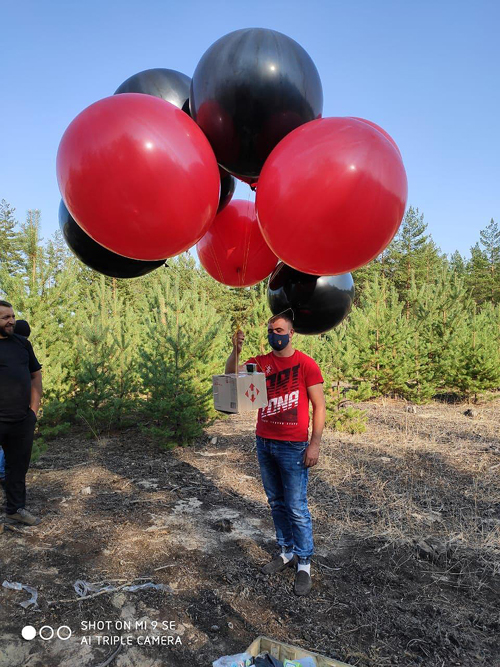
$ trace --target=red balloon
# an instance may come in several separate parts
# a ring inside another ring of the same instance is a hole
[[[201,130],[189,116],[173,105],[157,97],[135,93],[127,93],[109,97],[92,104],[74,119],[62,137],[57,156],[57,177],[62,197],[73,218],[92,239],[112,252],[134,259],[147,261],[171,257],[189,249],[203,236],[214,219],[218,205],[220,182],[216,159],[208,141]]]
[[[358,120],[368,124],[375,128],[385,136],[397,150],[399,154],[401,154],[399,148],[396,143],[392,136],[388,133],[381,127],[377,124],[372,121],[366,119],[355,117],[351,117],[357,120]]]
[[[264,238],[273,252],[286,264],[302,272],[315,275],[334,275],[351,272],[378,256],[391,241],[401,222],[405,209],[407,194],[407,179],[401,156],[394,146],[376,129],[366,122],[349,118],[326,118],[312,121],[296,129],[284,138],[271,153],[264,166],[259,179],[256,200],[257,215]]]
[[[205,236],[198,242],[197,247],[198,256],[201,264],[212,277],[223,284],[234,287],[247,287],[256,284],[266,278],[273,270],[277,263],[277,259],[265,242],[260,231],[256,216],[254,202],[233,199],[215,219]]]

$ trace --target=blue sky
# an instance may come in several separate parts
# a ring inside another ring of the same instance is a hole
[[[118,85],[132,74],[151,67],[170,67],[191,76],[201,55],[217,38],[241,27],[266,27],[281,31],[298,41],[314,59],[324,85],[324,116],[360,116],[380,124],[396,139],[402,153],[409,180],[409,204],[423,211],[431,235],[444,252],[468,252],[492,217],[500,224],[500,106],[498,28],[500,24],[500,3],[493,1],[364,0],[338,2],[334,0],[238,1],[98,0],[24,0],[20,2],[0,2],[0,78],[3,93],[0,108],[0,196],[16,208],[17,219],[23,220],[28,208],[41,208],[43,237],[48,238],[57,228],[57,211],[60,199],[55,176],[55,157],[60,139],[69,122],[90,103],[112,94]],[[235,196],[247,199],[248,187],[241,185]]]

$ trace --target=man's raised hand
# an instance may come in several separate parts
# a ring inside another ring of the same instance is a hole
[[[241,353],[245,336],[243,332],[244,331],[238,330],[233,336],[232,340],[234,349],[236,349],[239,355]]]

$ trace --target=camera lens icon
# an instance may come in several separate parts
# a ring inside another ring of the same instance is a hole
[[[60,640],[65,641],[69,639],[72,635],[72,632],[69,626],[63,625],[58,628],[57,632],[57,636]]]
[[[37,633],[35,628],[32,626],[28,625],[28,626],[23,627],[21,633],[22,637],[26,640],[29,641],[33,640],[36,636]]]
[[[72,636],[72,631],[70,627],[65,625],[58,627],[56,631],[52,626],[44,625],[39,629],[38,634],[41,639],[47,641],[53,639],[56,635],[59,640],[66,641]],[[21,634],[24,639],[29,641],[35,638],[37,634],[37,630],[32,626],[26,626],[21,629]]]
[[[54,636],[54,629],[50,626],[45,625],[47,626],[42,626],[39,631],[39,634],[40,638],[46,641],[51,640]]]

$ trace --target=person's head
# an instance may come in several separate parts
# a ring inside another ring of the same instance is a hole
[[[8,302],[0,299],[0,337],[5,338],[13,335],[16,321],[14,311],[12,305]]]
[[[31,331],[30,325],[29,324],[26,320],[18,319],[17,318],[15,325],[15,333],[24,337],[29,338]]]
[[[270,318],[268,322],[268,340],[271,347],[276,351],[280,351],[285,350],[291,341],[294,335],[293,322],[291,314],[288,310],[283,313],[281,313]]]

